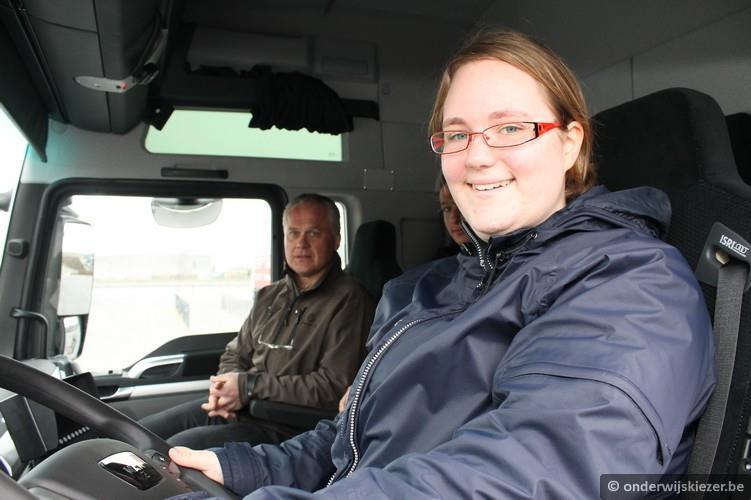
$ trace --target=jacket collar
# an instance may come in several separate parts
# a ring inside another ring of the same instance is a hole
[[[335,279],[335,277],[343,273],[341,266],[341,260],[338,254],[334,253],[332,260],[320,280],[311,287],[303,291],[299,291],[295,278],[295,272],[285,263],[284,268],[285,278],[288,284],[293,290],[296,296],[298,295],[310,293],[324,286]]]
[[[499,256],[512,254],[523,248],[533,240],[537,240],[536,244],[541,244],[571,230],[585,230],[589,227],[629,227],[639,232],[646,233],[656,237],[664,237],[668,229],[671,212],[667,195],[658,189],[646,187],[611,192],[603,186],[596,186],[568,202],[564,208],[556,212],[536,227],[521,229],[508,234],[493,236],[487,243],[478,237],[471,227],[462,219],[461,224],[470,238],[470,245],[479,259],[481,266],[486,272],[492,270]]]
[[[488,271],[494,267],[500,255],[513,253],[525,246],[527,242],[537,237],[537,231],[533,228],[521,229],[507,235],[492,236],[487,243],[479,237],[463,218],[461,224],[465,231],[469,235],[470,241],[466,246],[468,252],[461,252],[467,255],[477,255],[483,270]]]

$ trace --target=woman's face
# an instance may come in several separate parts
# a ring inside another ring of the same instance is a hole
[[[558,210],[565,206],[565,173],[575,163],[582,141],[582,128],[576,121],[564,128],[552,130],[527,143],[507,148],[490,148],[479,135],[474,135],[467,150],[441,156],[443,173],[455,202],[467,222],[480,237],[486,240],[491,236],[507,234],[519,229],[537,226]],[[454,75],[443,109],[443,130],[479,132],[495,124],[517,121],[555,122],[556,118],[545,97],[543,88],[529,75],[509,64],[495,59],[485,59],[464,64]]]
[[[461,225],[461,215],[447,187],[444,184],[439,191],[439,201],[445,227],[453,241],[458,245],[469,242],[469,238],[465,232]]]

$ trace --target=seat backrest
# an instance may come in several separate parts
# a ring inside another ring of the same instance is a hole
[[[737,172],[723,113],[716,102],[709,96],[692,90],[675,88],[657,92],[602,112],[593,117],[595,136],[595,157],[601,182],[613,191],[644,185],[660,188],[668,194],[672,205],[672,218],[667,240],[681,251],[691,266],[696,267],[713,223],[721,222],[748,240],[751,235],[751,187],[745,184]],[[720,442],[712,466],[712,473],[732,475],[742,471],[743,453],[747,442],[746,427],[751,409],[751,366],[747,361],[751,353],[751,301],[746,293],[744,297],[735,362]],[[710,312],[714,313],[716,287],[701,284]]]
[[[737,113],[726,116],[726,121],[727,125],[736,165],[739,173],[741,177],[747,184],[751,185],[751,114],[747,113]]]
[[[383,286],[389,280],[401,274],[402,270],[396,260],[396,232],[392,223],[384,220],[377,220],[364,223],[356,231],[348,265],[345,271],[357,278],[368,291],[376,302],[380,299]]]

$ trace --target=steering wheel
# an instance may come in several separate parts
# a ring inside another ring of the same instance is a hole
[[[164,460],[170,447],[165,441],[136,422],[98,399],[65,382],[4,355],[0,355],[0,387],[35,401],[62,415],[91,428],[111,439],[106,441],[112,450],[111,443],[121,442],[131,446],[138,451],[137,457],[161,472],[162,477],[159,498],[164,498],[165,487],[174,486],[168,491],[174,491],[174,495],[186,492],[186,484],[193,490],[203,490],[213,496],[226,499],[237,499],[236,495],[198,471],[191,469],[177,469],[173,463],[169,465],[171,473],[166,473],[167,465]],[[35,498],[30,492],[11,480],[0,480],[0,491],[9,494],[6,498]],[[86,465],[72,463],[74,475],[86,475]],[[72,449],[77,445],[72,445],[46,459],[39,467],[64,452]],[[120,487],[122,480],[111,475]],[[104,456],[95,459],[94,465]],[[21,496],[22,491],[29,496]],[[101,469],[96,472],[101,476]],[[65,463],[58,459],[59,464]]]

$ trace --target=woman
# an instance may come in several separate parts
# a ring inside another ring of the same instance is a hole
[[[450,245],[438,249],[433,257],[434,259],[456,255],[460,250],[467,251],[471,251],[469,237],[461,224],[461,214],[452,197],[447,185],[444,177],[442,175],[439,193],[439,200],[442,217],[445,228],[452,241]]]
[[[379,305],[369,341],[370,352],[353,385],[346,408],[336,419],[277,447],[230,444],[215,452],[174,449],[170,455],[177,463],[199,468],[240,494],[252,493],[249,498],[309,498],[316,489],[325,498],[598,498],[601,474],[669,474],[685,472],[695,422],[700,416],[714,384],[710,322],[693,273],[677,250],[659,240],[670,218],[666,195],[649,187],[613,193],[594,185],[589,121],[581,91],[573,75],[552,52],[518,33],[483,33],[470,42],[447,66],[437,96],[431,122],[431,147],[441,157],[442,169],[477,255],[438,260],[390,282]]]

